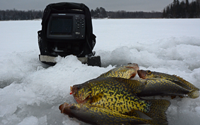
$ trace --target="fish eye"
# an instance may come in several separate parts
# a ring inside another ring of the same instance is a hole
[[[151,71],[149,70],[147,70],[147,74],[151,74]]]
[[[82,88],[81,85],[74,85],[73,88],[76,88],[74,89],[78,90]]]
[[[77,89],[81,89],[81,86],[77,86]]]

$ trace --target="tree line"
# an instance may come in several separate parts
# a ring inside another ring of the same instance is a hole
[[[164,8],[163,12],[145,12],[141,11],[137,12],[128,12],[123,10],[121,11],[107,11],[102,7],[97,7],[97,8],[93,10],[92,8],[91,13],[92,18],[200,18],[200,0],[192,1],[190,4],[188,0],[184,0],[180,2],[179,0],[174,0],[171,4]],[[33,10],[23,11],[14,9],[12,10],[0,10],[0,20],[24,20],[41,19],[43,14],[43,11],[39,11]]]
[[[18,10],[12,9],[14,10],[0,10],[0,20],[30,20],[37,19],[41,19],[43,14],[43,11],[38,11],[34,10],[24,11]]]
[[[98,6],[94,11],[92,8],[91,13],[92,18],[160,18],[162,17],[162,13],[160,12],[135,12],[117,11],[107,11],[102,7],[98,8]],[[26,20],[41,19],[43,14],[43,11],[39,11],[33,10],[25,11],[17,10],[13,9],[15,10],[0,10],[0,20]]]
[[[199,18],[200,16],[200,0],[192,1],[190,4],[188,0],[181,1],[181,2],[178,0],[174,0],[173,3],[172,3],[165,8],[164,8],[163,12],[163,16],[161,17],[166,18]]]
[[[95,10],[91,10],[91,14],[92,18],[161,18],[162,16],[162,12],[141,12],[143,11],[135,12],[128,12],[123,10],[121,11],[107,11],[102,7],[98,8],[98,6]]]

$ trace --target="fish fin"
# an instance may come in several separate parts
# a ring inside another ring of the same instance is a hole
[[[175,77],[179,80],[183,82],[189,82],[185,80],[179,76],[175,75],[171,75]]]
[[[114,79],[120,82],[125,84],[123,85],[125,85],[129,88],[131,88],[132,93],[139,93],[144,89],[146,84],[147,84],[147,80],[133,80],[120,78],[116,78]]]
[[[158,100],[147,100],[151,103],[150,110],[144,114],[148,115],[150,118],[151,118],[157,121],[157,123],[162,124],[160,123],[167,124],[167,118],[165,113],[169,106],[170,106],[170,102],[168,100],[164,100],[160,99]]]
[[[131,116],[140,117],[138,113],[134,110],[133,110],[129,112],[124,114],[125,115]]]
[[[192,91],[188,94],[188,98],[189,97],[194,99],[199,97],[199,91],[198,90],[194,90]]]
[[[178,84],[184,87],[184,86],[188,88],[187,89],[189,88],[190,89],[200,90],[200,89],[196,87],[192,84],[184,79],[176,75],[172,75],[178,79],[179,80],[173,81],[177,83],[178,81]],[[184,85],[185,86],[182,85],[183,83]],[[181,85],[180,83],[181,80]]]
[[[147,124],[154,125],[167,125],[168,124],[167,121],[163,120],[153,119],[145,119],[145,121]],[[126,115],[132,116],[140,118],[140,116],[138,112],[140,111],[136,112],[135,110],[130,111],[129,113],[123,114]]]

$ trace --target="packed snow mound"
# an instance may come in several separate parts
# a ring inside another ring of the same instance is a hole
[[[117,66],[129,63],[137,63],[142,70],[149,70],[171,74],[175,74],[194,84],[196,87],[200,88],[200,58],[199,54],[200,52],[199,19],[191,20],[140,20],[106,20],[93,20],[94,33],[97,37],[97,43],[95,47],[96,54],[101,56],[102,67],[90,66],[80,63],[76,57],[71,55],[64,58],[58,57],[56,66],[49,66],[41,63],[38,59],[39,49],[38,49],[36,32],[40,29],[40,25],[41,21],[4,21],[0,22],[1,40],[0,45],[7,48],[0,49],[0,103],[0,124],[3,125],[62,125],[78,125],[79,123],[86,124],[62,114],[61,114],[58,108],[60,104],[65,102],[70,103],[75,103],[75,101],[70,93],[70,86],[86,82],[86,81],[97,77],[101,74],[104,73]],[[200,121],[200,98],[195,99],[183,98],[178,97],[172,100],[169,96],[163,98],[170,100],[171,104],[166,113],[170,125],[199,125]],[[8,37],[8,31],[11,35]],[[29,40],[32,41],[27,41],[27,36]],[[162,97],[154,97],[158,98]]]

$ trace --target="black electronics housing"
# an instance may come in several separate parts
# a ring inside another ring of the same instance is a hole
[[[87,63],[89,65],[97,66],[101,66],[101,63],[100,56],[95,56],[95,52],[93,52],[93,49],[96,43],[96,37],[93,33],[92,25],[91,16],[89,8],[85,5],[81,3],[72,3],[64,2],[62,3],[55,3],[47,5],[44,11],[42,21],[42,28],[38,33],[38,43],[40,51],[39,60],[44,63],[53,64],[57,63],[56,62],[55,58],[58,56],[64,57],[69,55],[73,55],[77,56],[79,60],[83,63]]]

